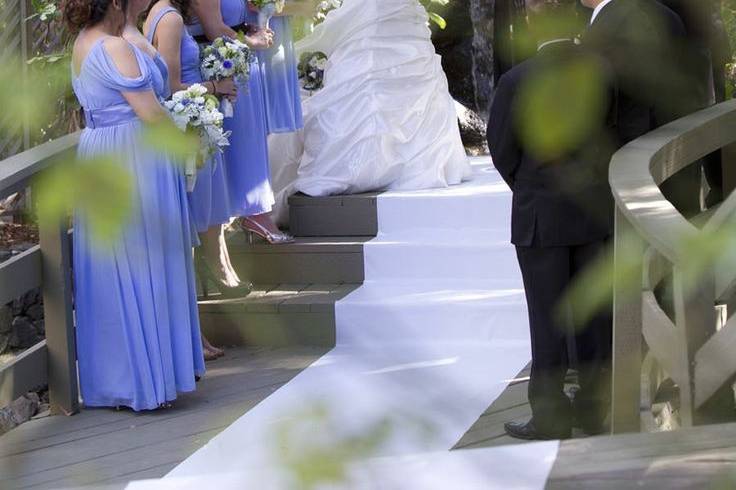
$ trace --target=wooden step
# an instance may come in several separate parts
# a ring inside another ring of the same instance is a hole
[[[282,347],[305,346],[332,348],[335,344],[335,303],[355,290],[360,285],[354,284],[285,284],[275,285],[259,285],[246,298],[232,299],[222,299],[214,297],[199,302],[202,331],[214,345],[230,346]]]
[[[361,236],[372,237],[376,236],[378,229],[377,200],[378,193],[370,193],[347,196],[312,197],[301,194],[295,195],[289,198],[290,213],[290,230],[294,235],[308,237],[323,236]]]
[[[363,245],[371,237],[299,237],[296,243],[283,245],[270,245],[260,240],[251,245],[243,233],[236,233],[228,240],[232,264],[242,278],[257,284],[309,284],[362,283],[364,278]]]

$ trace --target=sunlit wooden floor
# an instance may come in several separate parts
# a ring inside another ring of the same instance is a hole
[[[72,487],[87,485],[119,487],[131,480],[163,476],[211,438],[280,387],[321,356],[327,349],[306,349],[252,350],[239,348],[230,350],[225,358],[208,364],[208,375],[199,383],[197,392],[181,396],[174,408],[159,412],[139,413],[101,409],[87,410],[73,417],[53,416],[31,421],[0,437],[0,489],[5,490],[27,488],[39,489]]]

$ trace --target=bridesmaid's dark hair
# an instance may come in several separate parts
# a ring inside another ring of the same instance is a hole
[[[179,11],[183,18],[185,24],[187,25],[191,23],[192,19],[191,11],[192,9],[192,0],[169,0],[170,4]]]
[[[87,27],[96,25],[104,19],[113,3],[113,0],[63,0],[61,8],[64,21],[70,31],[77,33]],[[120,0],[121,8],[123,12],[127,11],[128,0]]]
[[[182,17],[185,25],[188,25],[192,23],[192,0],[169,0],[170,5],[177,10]],[[155,0],[150,3],[148,8],[146,9],[142,15],[142,19],[146,19],[157,2]]]

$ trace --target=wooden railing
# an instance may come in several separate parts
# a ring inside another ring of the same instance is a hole
[[[77,412],[79,407],[74,332],[70,260],[71,246],[66,223],[43,221],[39,223],[40,244],[0,264],[0,304],[5,304],[35,288],[41,288],[44,305],[46,339],[23,353],[8,364],[0,366],[0,407],[28,391],[48,384],[52,412],[71,414]],[[75,133],[28,150],[0,162],[0,199],[32,185],[35,178],[56,162],[70,158],[75,150],[80,135]]]
[[[704,216],[698,226],[684,218],[663,195],[658,186],[680,170],[721,148],[727,157],[736,139],[736,101],[732,100],[683,118],[644,136],[621,149],[613,158],[609,176],[616,203],[614,256],[617,272],[615,276],[612,431],[616,433],[654,429],[656,425],[651,410],[655,395],[664,379],[672,379],[679,392],[679,420],[683,427],[731,418],[734,412],[734,395],[731,387],[736,369],[736,315],[728,310],[729,320],[719,322],[718,312],[735,302],[736,261],[727,257],[711,262],[707,260],[698,274],[691,273],[688,261],[695,259],[691,245],[715,232],[727,232],[736,219],[736,193],[732,193],[716,212]],[[636,280],[636,288],[626,279],[633,273]],[[710,250],[701,250],[699,254],[712,254]]]

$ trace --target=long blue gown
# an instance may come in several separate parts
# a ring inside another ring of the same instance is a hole
[[[230,209],[230,202],[226,171],[223,161],[223,155],[218,153],[211,158],[198,173],[194,189],[189,195],[189,201],[195,229],[201,233],[214,226],[221,225],[227,223],[233,215]],[[180,52],[181,80],[183,84],[189,85],[203,82],[200,69],[200,53],[199,46],[188,31],[184,30],[182,35]],[[165,15],[181,15],[174,7],[167,7],[160,10],[150,23],[150,29],[148,33],[148,41],[152,42],[159,23]]]
[[[78,362],[82,396],[86,406],[128,406],[135,410],[155,409],[163,403],[175,400],[177,393],[194,391],[196,375],[202,375],[205,371],[200,334],[191,251],[192,238],[185,184],[182,172],[169,158],[146,147],[142,141],[142,123],[120,93],[153,90],[160,97],[168,93],[165,63],[159,58],[152,58],[131,45],[142,74],[135,78],[126,78],[118,72],[101,39],[93,46],[73,81],[73,88],[86,114],[87,126],[81,136],[78,153],[81,162],[94,166],[94,157],[114,155],[120,158],[120,164],[129,171],[134,183],[133,210],[126,222],[119,238],[111,243],[98,242],[91,234],[82,211],[75,216],[74,235],[74,264]]]
[[[271,19],[270,27],[274,32],[274,45],[271,49],[257,51],[257,55],[261,68],[264,87],[264,96],[269,133],[287,133],[296,131],[303,128],[303,119],[300,88],[298,76],[298,62],[294,48],[293,35],[290,23],[290,16],[276,16]],[[248,22],[257,21],[257,14],[249,11]]]
[[[275,202],[273,190],[271,186],[267,139],[268,132],[265,111],[265,103],[259,62],[255,58],[251,65],[250,81],[240,89],[237,100],[234,105],[234,117],[225,119],[225,129],[231,131],[230,146],[226,149],[224,159],[227,178],[231,213],[235,216],[251,216],[270,212]],[[221,0],[221,14],[225,23],[230,26],[236,26],[245,22],[247,9],[243,0]],[[190,33],[195,36],[203,34],[202,26],[195,24],[189,27]]]

